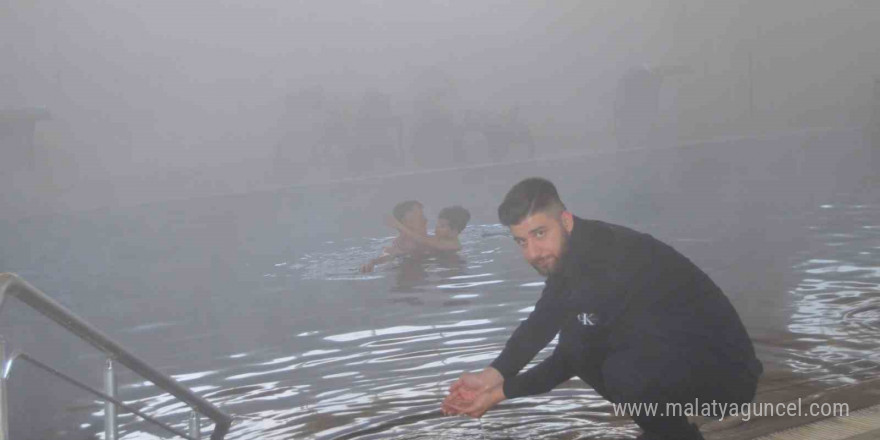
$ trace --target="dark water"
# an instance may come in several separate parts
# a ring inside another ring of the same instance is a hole
[[[509,186],[524,177],[538,174],[553,179],[570,209],[578,215],[630,225],[670,243],[705,269],[728,294],[748,327],[768,371],[829,388],[862,381],[880,371],[880,195],[875,174],[855,132],[827,132],[758,140],[740,140],[661,151],[594,155],[573,159],[449,171],[118,209],[0,223],[0,271],[15,271],[151,363],[236,417],[229,439],[349,438],[354,439],[437,439],[626,438],[639,432],[629,421],[611,415],[611,406],[575,380],[545,395],[505,402],[479,421],[441,415],[438,408],[447,387],[462,372],[482,368],[496,356],[514,327],[526,317],[542,288],[542,280],[522,259],[505,229],[495,223],[494,211]],[[10,381],[13,433],[19,438],[98,438],[103,428],[101,402],[19,364]],[[355,269],[389,242],[393,235],[382,227],[381,218],[396,201],[414,197],[426,203],[429,219],[445,205],[462,203],[475,215],[462,237],[463,249],[456,257],[396,261],[363,276]],[[0,331],[13,345],[46,360],[62,360],[61,367],[98,386],[103,356],[51,327],[20,304],[9,302],[0,316]],[[189,410],[124,370],[120,376],[120,396],[143,410],[183,427]],[[161,438],[133,430],[145,427],[131,416],[124,416],[123,439]]]

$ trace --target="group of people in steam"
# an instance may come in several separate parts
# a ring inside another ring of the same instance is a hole
[[[508,229],[526,261],[545,279],[545,287],[528,318],[521,322],[495,360],[479,372],[464,373],[451,385],[441,407],[445,415],[459,414],[477,418],[503,400],[545,393],[576,376],[613,403],[693,405],[698,402],[718,402],[711,408],[730,408],[752,401],[763,368],[739,316],[721,289],[698,267],[675,249],[651,236],[619,225],[577,217],[567,210],[552,182],[542,178],[527,178],[512,187],[498,208],[499,221]],[[365,264],[360,270],[371,271],[375,265],[404,254],[455,251],[461,248],[458,238],[471,216],[463,207],[446,208],[439,213],[434,236],[428,235],[421,203],[409,201],[397,205],[387,223],[401,233],[381,256]],[[678,440],[703,439],[700,429],[683,414],[640,414],[630,414],[642,431],[641,440]],[[521,370],[558,335],[558,341],[552,353],[528,371]]]
[[[434,235],[428,235],[427,230],[427,221],[422,203],[414,200],[408,200],[397,204],[393,209],[391,215],[385,219],[388,226],[397,230],[399,234],[393,241],[390,246],[384,248],[381,255],[362,265],[360,269],[362,273],[372,272],[376,265],[392,260],[400,256],[449,252],[455,252],[461,249],[459,235],[465,228],[470,220],[470,212],[461,206],[452,206],[444,208],[439,212],[435,227]]]

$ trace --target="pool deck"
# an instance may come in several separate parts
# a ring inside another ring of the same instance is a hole
[[[757,440],[804,440],[808,439],[837,440],[863,440],[880,438],[880,404],[854,412],[845,417],[835,417],[808,424],[800,427],[789,429],[758,438]]]
[[[796,403],[805,411],[809,404],[846,404],[848,409],[843,416],[836,417],[775,415],[771,416],[755,416],[745,421],[736,417],[721,420],[695,418],[707,440],[851,440],[880,439],[880,378],[872,378],[841,386],[829,388],[820,387],[813,383],[800,384],[791,387],[791,382],[773,381],[772,377],[765,382],[763,393],[760,384],[755,403]]]

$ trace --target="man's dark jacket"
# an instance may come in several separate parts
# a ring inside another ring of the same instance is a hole
[[[621,350],[663,350],[673,356],[698,356],[740,371],[747,371],[756,377],[763,371],[750,340],[735,310],[721,290],[701,269],[671,247],[648,235],[622,226],[575,217],[567,251],[560,262],[562,268],[549,276],[541,296],[528,318],[520,324],[492,364],[505,378],[504,393],[509,398],[544,393],[577,374],[588,364]],[[558,334],[558,346],[549,357],[523,375],[516,374]]]

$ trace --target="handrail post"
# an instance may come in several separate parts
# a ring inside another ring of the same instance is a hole
[[[6,341],[0,337],[0,440],[9,440],[8,419],[7,392],[6,385],[7,381],[6,374]]]
[[[82,384],[50,367],[31,358],[30,362],[102,398],[105,402],[105,440],[116,440],[118,436],[117,411],[121,409],[134,413],[182,437],[190,437],[180,430],[158,421],[134,409],[117,398],[115,364],[118,363],[182,401],[198,412],[200,416],[205,416],[215,422],[210,440],[223,440],[232,423],[233,418],[221,411],[217,407],[165,374],[158,371],[111,339],[99,330],[38,289],[16,275],[11,273],[0,273],[0,308],[4,307],[5,299],[10,295],[104,353],[107,357],[106,367],[103,372],[105,392],[101,392],[91,386]],[[0,378],[0,440],[8,440],[8,431],[1,430],[8,428],[8,414],[4,412],[3,399],[5,392],[3,378]],[[3,366],[7,375],[11,362]],[[22,358],[26,353],[14,355],[13,359]]]
[[[191,437],[197,440],[200,440],[201,436],[200,415],[196,410],[192,410],[190,415],[189,426],[189,433]]]
[[[117,440],[117,415],[116,406],[113,402],[105,401],[105,440]],[[104,373],[104,382],[105,392],[108,396],[116,398],[116,394],[117,390],[113,359],[108,357],[106,361],[106,365]]]

